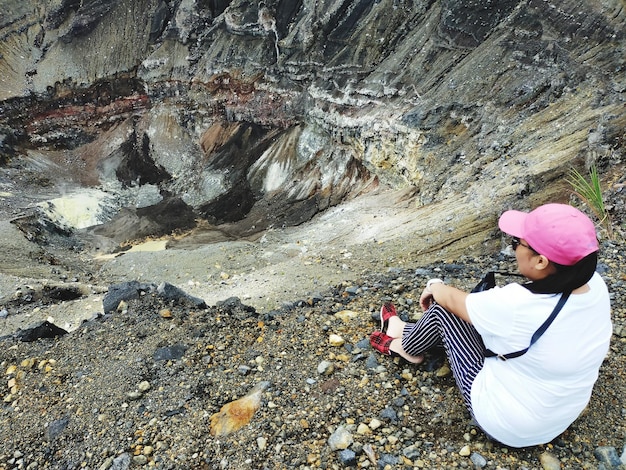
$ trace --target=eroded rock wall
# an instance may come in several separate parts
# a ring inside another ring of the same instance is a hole
[[[624,153],[626,66],[625,38],[626,12],[622,0],[524,0],[477,1],[447,0],[327,0],[207,1],[175,0],[5,1],[0,28],[0,68],[1,86],[0,147],[4,162],[24,155],[69,169],[68,179],[118,195],[116,208],[185,207],[213,224],[239,224],[236,233],[245,234],[277,224],[298,224],[331,205],[379,186],[410,187],[417,206],[450,199],[459,210],[454,216],[466,235],[479,228],[473,221],[487,218],[515,200],[532,195],[533,201],[567,197],[561,178],[569,167],[597,163],[604,175],[621,165]],[[101,215],[110,221],[115,206]]]

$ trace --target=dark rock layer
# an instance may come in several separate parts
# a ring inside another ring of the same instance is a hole
[[[128,239],[146,235],[146,222],[138,209],[176,202],[187,207],[180,210],[242,236],[272,226],[299,224],[325,208],[379,186],[413,187],[417,206],[447,199],[459,200],[458,227],[468,225],[467,216],[494,217],[489,202],[496,198],[506,205],[532,194],[530,202],[568,197],[561,179],[570,166],[597,165],[607,180],[622,163],[624,150],[625,32],[626,14],[621,1],[565,0],[561,2],[501,0],[485,2],[453,0],[301,1],[270,0],[259,4],[243,0],[205,2],[132,0],[75,2],[70,0],[45,7],[34,1],[8,1],[0,28],[0,75],[0,162],[9,165],[25,157],[44,159],[59,168],[65,184],[100,188],[113,200],[98,218],[108,223],[121,208],[135,213],[136,222],[126,230]],[[171,231],[171,224],[147,229],[156,236]],[[51,176],[50,187],[60,184]]]

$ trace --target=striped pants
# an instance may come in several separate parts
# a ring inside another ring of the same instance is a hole
[[[481,337],[473,326],[449,312],[435,302],[417,323],[407,323],[404,328],[402,339],[402,347],[409,354],[415,356],[422,354],[433,347],[443,345],[456,383],[461,392],[468,409],[473,416],[471,401],[471,387],[476,376],[483,366],[485,358],[484,352],[485,348]]]

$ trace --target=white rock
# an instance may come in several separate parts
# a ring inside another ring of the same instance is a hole
[[[331,346],[341,346],[345,344],[345,340],[340,336],[336,334],[331,334],[329,337],[329,342]]]
[[[366,424],[362,423],[358,425],[357,432],[357,433],[361,435],[367,435],[371,434],[372,431],[371,430]]]
[[[370,421],[369,426],[372,430],[375,430],[379,428],[382,424],[382,422],[375,418],[374,418]]]
[[[352,434],[343,426],[339,426],[328,439],[328,443],[332,451],[338,450],[342,450],[348,448],[354,441]]]
[[[138,388],[139,392],[144,393],[150,389],[151,388],[151,384],[147,381],[143,381],[138,384]]]
[[[334,370],[334,367],[332,363],[328,361],[324,360],[317,366],[317,372],[321,375],[327,375],[331,374]]]

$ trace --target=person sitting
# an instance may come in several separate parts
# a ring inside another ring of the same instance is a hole
[[[421,363],[425,352],[436,346],[443,346],[456,382],[471,416],[489,437],[511,447],[523,447],[544,444],[556,438],[572,424],[588,404],[603,361],[608,351],[612,330],[608,288],[596,270],[599,247],[593,222],[582,212],[570,205],[550,203],[528,212],[508,210],[499,217],[498,227],[511,237],[519,272],[529,280],[524,284],[513,283],[479,292],[467,293],[436,279],[429,280],[420,297],[420,304],[425,313],[417,323],[406,323],[399,318],[393,305],[387,302],[381,309],[381,328],[370,336],[370,345],[383,354],[400,356],[412,363]]]

